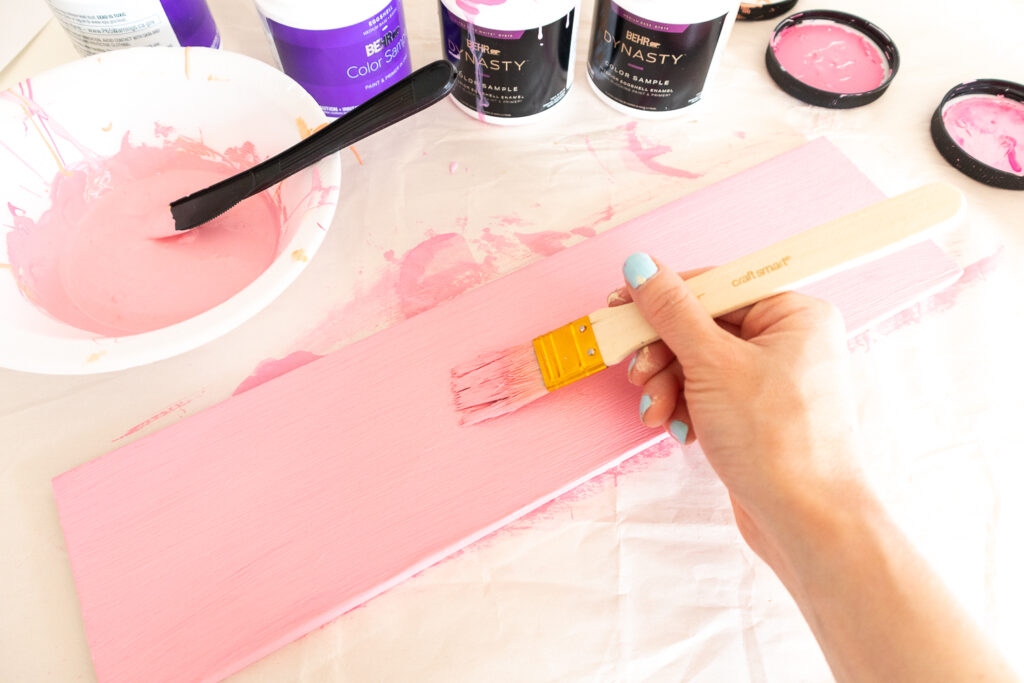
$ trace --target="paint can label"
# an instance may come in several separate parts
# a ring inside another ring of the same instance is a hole
[[[411,67],[406,26],[400,0],[392,0],[385,8],[365,21],[341,28],[322,30],[306,30],[285,25],[264,17],[264,24],[283,71],[294,79],[310,93],[328,116],[340,117],[410,74]]]
[[[649,20],[624,10],[613,2],[598,2],[588,66],[588,72],[595,86],[610,99],[633,109],[656,112],[674,111],[692,105],[700,100],[727,18],[726,14],[703,22],[688,24],[670,24]]]
[[[85,3],[68,0],[48,0],[55,17],[65,30],[80,54],[86,56],[111,50],[134,47],[176,46],[190,46],[219,47],[219,36],[205,0],[101,0]]]
[[[183,46],[220,47],[220,38],[217,27],[206,0],[159,0],[179,42]]]
[[[446,56],[456,68],[458,76],[453,95],[458,102],[482,115],[503,118],[517,118],[535,115],[549,109],[563,99],[572,87],[576,8],[554,23],[528,30],[495,30],[473,24],[460,18],[442,5],[441,20]]]

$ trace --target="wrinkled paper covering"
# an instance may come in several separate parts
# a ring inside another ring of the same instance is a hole
[[[944,237],[943,244],[967,269],[963,282],[858,336],[850,345],[871,477],[898,521],[966,605],[1021,669],[1024,511],[1020,294],[1024,289],[1019,195],[983,187],[946,166],[929,141],[927,121],[943,92],[960,80],[997,73],[1001,65],[1024,64],[1024,47],[1012,31],[1024,23],[1024,7],[1013,0],[986,0],[986,15],[1002,18],[963,31],[939,12],[924,14],[877,0],[864,0],[857,12],[881,24],[898,42],[905,63],[888,94],[872,106],[850,111],[815,109],[783,95],[764,72],[763,55],[772,22],[737,24],[703,122],[634,122],[606,108],[589,92],[580,49],[575,89],[548,122],[515,131],[486,127],[443,103],[396,129],[356,145],[362,164],[345,155],[341,206],[323,248],[300,279],[272,306],[236,331],[200,349],[154,365],[108,375],[66,378],[0,373],[0,681],[92,680],[92,670],[50,486],[51,477],[228,397],[267,360],[325,353],[480,284],[820,135],[826,135],[889,195],[938,179],[963,188],[970,206],[969,228]],[[291,681],[489,681],[829,681],[830,672],[797,608],[771,571],[742,543],[725,492],[696,446],[684,450],[667,441],[232,676],[236,683]],[[271,61],[252,5],[244,0],[212,0],[226,47]],[[59,31],[48,32],[2,73],[0,88],[75,56]],[[440,57],[435,6],[406,2],[415,65]],[[588,44],[592,4],[584,4],[581,49]],[[442,249],[408,258],[425,242]]]

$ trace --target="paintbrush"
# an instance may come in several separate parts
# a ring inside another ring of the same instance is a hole
[[[240,202],[269,188],[326,157],[427,108],[444,98],[454,86],[456,79],[455,68],[446,60],[438,60],[421,68],[338,119],[293,146],[253,167],[210,186],[171,202],[169,217],[150,227],[151,237],[160,238],[177,235],[209,221],[224,213]]]
[[[957,189],[937,182],[823,224],[687,280],[688,285],[713,317],[722,316],[774,295],[806,285],[924,239],[928,231],[955,220],[963,210],[964,198]],[[510,413],[550,392],[573,383],[624,360],[660,337],[641,315],[634,303],[599,310],[540,336],[529,343],[485,354],[451,371],[451,383],[455,404],[463,424],[474,424]]]

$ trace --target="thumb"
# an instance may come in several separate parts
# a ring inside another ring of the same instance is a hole
[[[709,345],[722,343],[722,338],[727,335],[714,321],[698,298],[686,284],[682,277],[658,263],[645,253],[635,253],[628,258],[622,268],[630,293],[640,312],[686,368],[687,361],[697,360],[700,352],[709,348]]]

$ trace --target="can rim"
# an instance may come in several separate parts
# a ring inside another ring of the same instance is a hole
[[[946,127],[943,118],[944,109],[952,101],[968,95],[1001,95],[1019,102],[1024,102],[1024,85],[1010,81],[998,79],[977,79],[956,85],[944,95],[931,118],[930,129],[932,139],[939,152],[950,165],[971,178],[990,186],[1005,189],[1024,190],[1024,175],[1019,175],[996,168],[972,156],[958,145]]]
[[[737,15],[737,20],[748,21],[759,21],[769,19],[785,13],[790,10],[797,4],[798,0],[780,0],[776,2],[771,1],[756,3],[750,3],[744,2],[740,4],[740,8]]]
[[[854,108],[868,104],[876,100],[884,94],[898,73],[900,62],[899,52],[892,38],[881,28],[869,21],[853,14],[831,10],[810,10],[791,15],[780,22],[773,31],[766,50],[766,66],[773,80],[788,94],[812,105],[836,109]],[[877,45],[890,68],[889,73],[880,85],[872,89],[856,93],[838,93],[817,88],[798,79],[786,70],[775,55],[773,46],[783,31],[808,21],[825,21],[853,29],[863,34]]]

